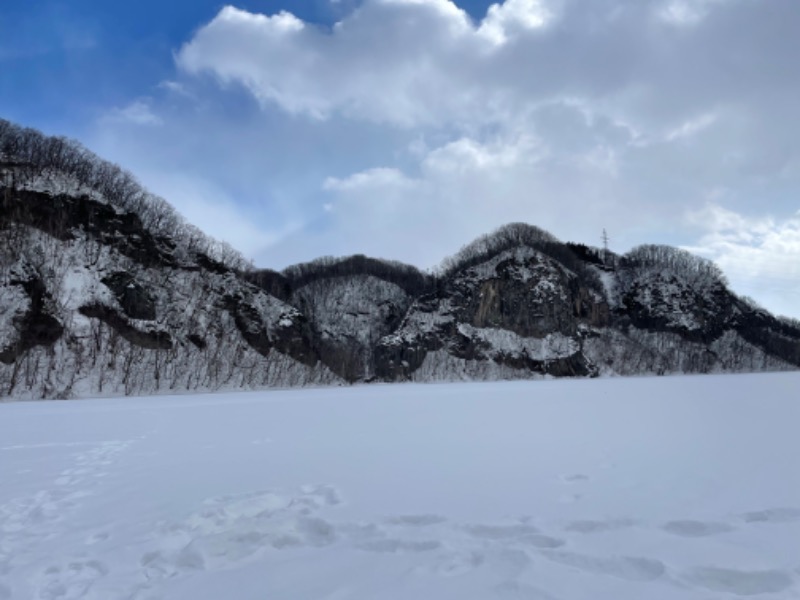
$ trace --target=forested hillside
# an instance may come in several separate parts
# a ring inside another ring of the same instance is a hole
[[[676,248],[644,245],[623,255],[560,240],[533,225],[511,224],[476,240],[445,261],[435,273],[424,273],[412,266],[360,256],[323,259],[277,271],[256,269],[229,245],[213,240],[183,220],[166,201],[146,191],[130,173],[99,158],[76,142],[0,121],[0,396],[19,398],[47,398],[382,381],[478,379],[785,370],[800,367],[800,328],[796,321],[776,317],[731,292],[717,265]]]

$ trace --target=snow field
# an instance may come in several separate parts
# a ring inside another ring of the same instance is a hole
[[[346,388],[2,404],[0,419],[0,599],[378,599],[653,599],[800,598],[800,473],[792,463],[799,452],[800,373],[785,374],[424,385],[377,385]]]

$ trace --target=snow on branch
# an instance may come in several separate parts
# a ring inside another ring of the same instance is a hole
[[[293,288],[297,289],[320,279],[354,275],[370,275],[397,285],[410,294],[417,294],[427,292],[432,286],[432,278],[413,266],[396,261],[370,258],[359,254],[347,257],[324,256],[310,262],[293,265],[286,268],[282,274],[290,281]]]
[[[144,227],[154,235],[172,238],[191,253],[201,253],[233,269],[244,270],[251,266],[243,257],[226,243],[215,240],[188,223],[166,200],[147,191],[131,173],[108,161],[103,160],[76,141],[63,137],[47,136],[34,129],[22,127],[0,118],[0,171],[4,176],[3,181],[7,186],[10,175],[17,186],[51,193],[90,192],[94,199],[104,201],[121,211],[136,214]],[[42,190],[37,189],[36,183],[41,184]]]
[[[711,260],[697,256],[685,250],[665,245],[640,245],[623,256],[623,266],[637,270],[670,271],[684,279],[690,286],[701,285],[705,287],[713,285],[727,287],[727,278],[719,267]]]

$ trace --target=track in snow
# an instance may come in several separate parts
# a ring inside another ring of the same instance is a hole
[[[20,599],[295,598],[299,599],[506,598],[577,600],[589,597],[624,599],[800,598],[800,476],[783,460],[798,455],[799,374],[449,385],[399,385],[338,389],[1,405],[0,412],[0,600]]]

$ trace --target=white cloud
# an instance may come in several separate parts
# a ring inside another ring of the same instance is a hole
[[[698,117],[687,120],[679,126],[669,131],[665,137],[665,141],[673,141],[694,136],[713,125],[717,120],[715,113],[706,113]]]
[[[159,83],[157,87],[170,93],[192,99],[196,99],[192,93],[189,90],[185,84],[175,80],[164,80]]]
[[[492,4],[489,8],[486,16],[478,29],[478,34],[483,35],[498,45],[506,43],[511,35],[518,31],[529,31],[536,30],[544,26],[554,15],[545,3],[540,0],[507,0],[501,4]]]
[[[682,219],[685,212],[710,200],[721,209],[702,217],[718,229],[701,229],[704,252],[718,257],[729,271],[753,263],[752,247],[764,256],[774,246],[756,239],[760,227],[788,232],[759,214],[793,214],[800,182],[800,128],[795,33],[800,27],[800,13],[792,0],[504,0],[476,18],[449,0],[367,0],[337,4],[338,22],[324,27],[284,12],[268,16],[226,6],[176,52],[177,73],[143,107],[162,121],[161,127],[125,127],[133,119],[103,122],[105,140],[119,151],[110,157],[127,166],[148,165],[151,172],[203,175],[239,216],[261,265],[275,267],[320,255],[362,252],[431,266],[475,236],[507,222],[522,220],[544,227],[563,239],[597,244],[603,227],[609,230],[616,252],[641,243],[695,244],[698,234]],[[237,224],[226,227],[235,246]]]
[[[151,98],[140,98],[121,108],[112,109],[102,118],[107,121],[113,121],[138,125],[160,125],[164,121],[153,111]]]
[[[348,118],[405,127],[477,127],[501,123],[539,103],[568,98],[644,131],[685,123],[725,106],[762,122],[777,119],[778,113],[766,117],[762,103],[776,101],[775,89],[800,91],[783,38],[800,20],[787,0],[774,0],[770,12],[744,0],[643,0],[634,4],[610,0],[508,0],[491,6],[483,19],[475,22],[451,0],[367,0],[328,30],[306,23],[284,11],[270,17],[227,6],[178,51],[177,64],[189,75],[209,74],[226,85],[241,85],[265,105],[276,104],[288,112],[326,119],[340,113]],[[653,11],[673,15],[673,20],[696,20],[695,26],[679,31],[663,20],[653,23]],[[763,21],[758,29],[752,27],[754,17]],[[777,112],[794,110],[785,104]]]
[[[461,174],[473,172],[484,172],[491,177],[497,170],[516,166],[521,163],[534,164],[541,159],[544,152],[530,136],[521,136],[515,140],[505,140],[482,144],[474,139],[463,137],[429,152],[422,164],[423,170],[429,174]]]
[[[668,0],[658,11],[658,16],[667,23],[678,26],[693,26],[699,24],[708,14],[713,9],[714,5],[723,3],[731,0]]]
[[[196,175],[190,176],[174,173],[143,173],[143,177],[151,190],[168,199],[171,203],[187,221],[214,238],[228,242],[246,257],[251,258],[291,233],[298,225],[287,223],[279,228],[268,229],[254,222],[244,209],[236,204],[224,190]]]
[[[619,198],[615,173],[610,169],[602,148],[596,148],[581,160],[565,160],[558,149],[546,148],[535,136],[500,136],[484,141],[465,136],[437,147],[429,148],[405,171],[390,167],[368,169],[341,179],[329,178],[323,186],[330,198],[331,212],[330,232],[324,243],[344,254],[363,252],[407,261],[425,267],[432,267],[471,239],[509,222],[522,221],[534,223],[559,235],[594,240],[605,226],[609,227],[614,204]],[[576,220],[570,228],[564,228],[563,223]],[[301,244],[311,243],[300,235]]]
[[[545,26],[552,14],[540,0],[511,0],[491,6],[484,20],[476,27],[466,13],[449,0],[369,0],[329,31],[305,24],[285,12],[271,17],[227,7],[178,52],[178,65],[189,74],[210,73],[226,84],[239,83],[263,103],[274,102],[292,113],[304,113],[316,118],[328,118],[336,110],[352,117],[407,126],[455,121],[462,123],[493,117],[495,112],[507,110],[505,83],[480,80],[482,74],[488,77],[507,58],[500,54],[503,48]]]
[[[400,171],[394,168],[374,168],[366,171],[353,174],[343,179],[332,177],[327,178],[323,185],[323,190],[337,192],[353,192],[376,191],[388,187],[409,189],[415,187],[415,182],[407,177]]]
[[[690,223],[704,231],[697,244],[690,249],[716,261],[728,275],[734,288],[741,293],[754,297],[769,309],[788,315],[797,314],[797,308],[800,303],[800,212],[780,221],[769,216],[749,217],[711,203],[699,211],[690,212],[688,216]]]

